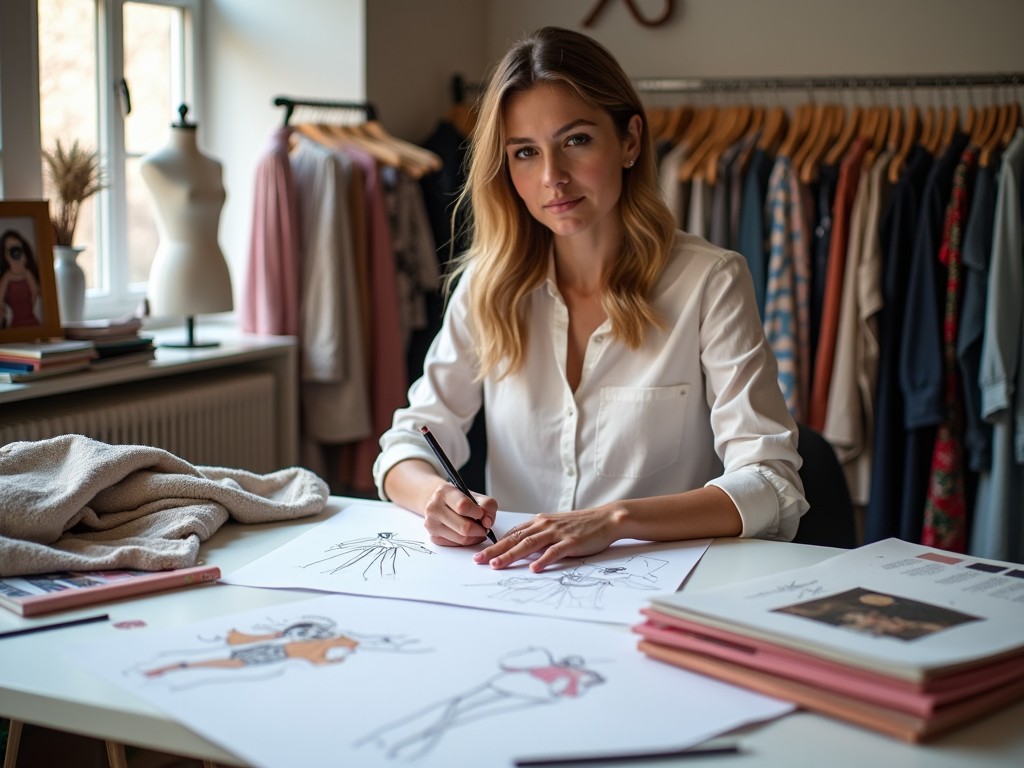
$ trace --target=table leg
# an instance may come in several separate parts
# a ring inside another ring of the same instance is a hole
[[[22,725],[21,721],[9,720],[7,744],[4,757],[3,768],[14,768],[16,767],[22,729]]]

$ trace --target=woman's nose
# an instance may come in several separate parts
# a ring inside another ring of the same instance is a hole
[[[568,174],[562,165],[558,162],[557,158],[550,157],[545,161],[544,178],[545,184],[550,187],[555,187],[563,185],[568,181]]]

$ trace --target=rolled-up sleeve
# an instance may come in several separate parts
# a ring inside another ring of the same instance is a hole
[[[797,449],[797,425],[788,411],[778,384],[777,363],[766,341],[757,310],[750,273],[738,254],[723,252],[719,265],[708,273],[701,312],[701,358],[706,377],[715,450],[723,464],[723,475],[706,483],[721,488],[734,501],[742,520],[742,536],[790,541],[796,533],[800,518],[808,508],[798,470],[802,462]]]

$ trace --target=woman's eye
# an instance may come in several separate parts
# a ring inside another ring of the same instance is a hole
[[[519,159],[523,159],[534,156],[536,154],[536,150],[531,147],[522,147],[513,152],[513,157]]]
[[[575,134],[568,137],[566,141],[567,146],[578,146],[586,144],[590,141],[590,137],[586,134]]]

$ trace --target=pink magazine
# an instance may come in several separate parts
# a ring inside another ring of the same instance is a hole
[[[919,685],[857,667],[848,666],[806,653],[783,647],[764,640],[745,636],[667,615],[649,607],[640,611],[649,620],[633,627],[634,631],[655,643],[717,658],[734,664],[813,685],[821,688],[923,717],[928,717],[942,706],[1024,678],[1024,663],[1020,656],[1000,659],[986,665],[955,673]]]

